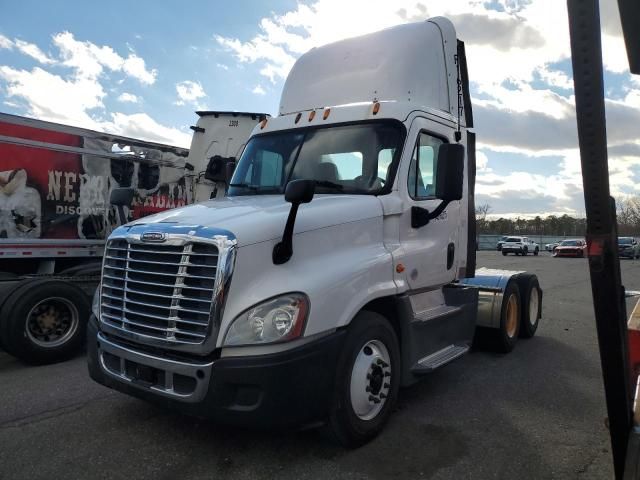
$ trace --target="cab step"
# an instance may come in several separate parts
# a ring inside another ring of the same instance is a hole
[[[411,369],[411,373],[416,374],[424,374],[429,373],[442,366],[460,357],[469,351],[469,345],[450,345],[442,349],[419,360]]]

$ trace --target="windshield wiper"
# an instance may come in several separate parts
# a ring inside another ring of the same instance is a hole
[[[344,190],[344,186],[340,184],[334,182],[322,180],[315,180],[315,185],[328,188],[332,188],[340,191]]]
[[[233,187],[246,188],[256,192],[260,189],[259,188],[258,186],[251,185],[244,183],[239,183],[237,184],[229,184],[230,187]]]

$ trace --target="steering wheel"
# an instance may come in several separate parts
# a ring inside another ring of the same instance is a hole
[[[364,175],[360,175],[354,178],[354,183],[359,184],[366,185],[367,188],[371,188],[375,187],[378,182],[382,188],[385,185],[386,179],[379,177],[374,177],[373,179],[369,179],[363,176]]]

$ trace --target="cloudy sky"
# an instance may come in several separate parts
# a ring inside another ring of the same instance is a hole
[[[140,0],[134,2],[115,0],[101,4],[76,0],[22,1],[0,0],[0,111],[188,147],[196,109],[252,111],[275,114],[285,77],[297,57],[312,47],[402,23],[443,15],[451,18],[466,45],[479,146],[478,203],[489,203],[493,214],[584,214],[575,120],[568,29],[564,0],[515,0],[470,1],[448,0],[286,0],[183,3]],[[630,76],[614,0],[601,0],[610,169],[613,193],[618,196],[640,194],[640,77]]]

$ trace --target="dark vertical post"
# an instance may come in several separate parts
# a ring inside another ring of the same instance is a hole
[[[632,423],[632,410],[627,349],[626,311],[617,250],[615,207],[610,196],[607,155],[600,25],[597,0],[568,0],[568,7],[578,132],[587,220],[587,236],[590,273],[601,362],[610,429],[614,468],[617,479],[622,479],[628,438]]]

